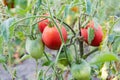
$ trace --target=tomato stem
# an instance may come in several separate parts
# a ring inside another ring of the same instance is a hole
[[[62,23],[68,27],[72,32],[74,35],[75,36],[76,35],[75,31],[71,28],[72,27],[67,24],[68,23],[63,22]],[[60,22],[62,21],[54,16],[53,17],[59,21]]]
[[[11,27],[19,23],[20,22],[24,21],[24,20],[32,18],[34,18],[38,17],[36,18],[40,17],[51,18],[49,16],[45,16],[41,15],[43,16],[39,15],[41,16],[32,16],[21,19],[17,21],[10,25],[10,27]]]
[[[79,59],[78,55],[77,48],[75,44],[72,45],[74,45],[75,55],[76,63],[79,63]]]
[[[68,55],[66,49],[67,51],[66,46],[65,44],[63,47],[63,48],[65,52],[65,55],[67,59],[67,61],[70,67],[71,67],[71,65]]]
[[[53,16],[52,15],[50,8],[49,2],[50,1],[46,0],[48,3],[47,8],[48,6],[48,11],[49,11],[51,19],[54,23],[56,26],[55,26],[57,29],[60,35],[60,40],[61,38],[62,43],[64,43],[64,39],[61,31],[58,25],[57,26],[57,22],[55,21]]]
[[[82,57],[84,53],[84,48],[83,50],[84,45],[83,47],[83,41],[79,40],[78,39],[79,43],[79,47],[80,53],[80,57]],[[81,20],[80,22],[81,17],[80,15],[79,21],[78,25],[79,23],[79,34],[81,37]]]
[[[61,52],[64,45],[65,44],[62,44],[57,54],[56,60],[55,61],[55,65],[57,63],[59,56]]]
[[[37,76],[38,72],[38,65],[39,63],[37,58],[36,61],[36,78],[38,79],[39,76]]]
[[[82,57],[85,59],[90,55],[99,50],[99,48],[95,48],[95,49],[87,53],[85,53],[87,54]]]
[[[57,78],[58,77],[58,73],[57,75],[56,71],[54,71],[55,70],[53,65],[52,64],[52,68],[54,72]],[[49,57],[47,55],[45,51],[44,54],[48,61],[50,61]]]

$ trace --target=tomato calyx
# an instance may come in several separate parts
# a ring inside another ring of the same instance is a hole
[[[51,21],[49,21],[48,27],[52,28],[53,26],[54,28],[54,23]]]

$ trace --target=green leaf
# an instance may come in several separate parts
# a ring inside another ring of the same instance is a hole
[[[20,57],[20,62],[21,62],[29,58],[32,58],[30,57],[32,56],[28,55],[25,54],[21,59]]]
[[[70,6],[68,5],[67,4],[64,10],[64,15],[66,18],[69,13],[69,10]]]
[[[38,75],[38,80],[43,80],[43,77],[42,79],[44,72],[43,70],[40,70],[37,75]]]
[[[53,62],[49,61],[46,61],[41,65],[44,66],[48,66]]]
[[[94,34],[94,29],[92,28],[88,28],[88,43],[91,44],[92,40],[93,40],[95,35]]]
[[[42,0],[37,0],[36,6],[39,7],[40,7],[41,3],[42,5]]]
[[[111,34],[109,35],[108,36],[108,40],[111,44],[114,40],[115,36],[115,34]]]
[[[0,55],[0,63],[5,63],[6,61],[6,57],[2,55]]]
[[[18,6],[23,9],[25,9],[27,6],[27,0],[15,0],[16,7],[17,6]]]
[[[89,16],[91,12],[91,1],[90,0],[86,0],[86,12]]]
[[[57,14],[58,17],[60,14],[63,14],[61,13],[65,10],[65,6],[63,4]]]
[[[40,70],[37,75],[38,75],[38,79],[36,80],[43,80],[43,76],[44,72],[43,70]]]
[[[102,54],[98,54],[93,57],[95,58],[91,58],[93,59],[89,62],[91,65],[96,64],[102,63],[110,61],[115,61],[120,59],[114,54],[112,53],[100,53]]]
[[[3,43],[3,39],[0,35],[0,54],[2,54],[2,52],[3,46],[2,48]]]
[[[118,36],[116,36],[114,40],[112,45],[114,53],[115,51],[116,53],[118,51],[119,53],[118,49],[120,49],[119,47],[120,45],[120,37]]]
[[[6,20],[1,24],[1,34],[6,42],[7,41],[9,40],[9,33],[10,35],[9,29],[10,25],[14,22],[14,18],[10,18]]]
[[[98,20],[98,19],[94,17],[93,19],[94,23],[94,27],[97,29],[99,25]]]

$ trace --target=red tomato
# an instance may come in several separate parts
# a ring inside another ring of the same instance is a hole
[[[47,26],[44,30],[42,35],[42,39],[45,45],[49,48],[54,50],[58,50],[60,47],[62,42],[60,38],[60,35],[56,27],[54,26],[55,27],[51,27]],[[64,39],[64,42],[66,42],[67,38],[67,32],[65,28],[63,26],[61,29],[62,35]]]
[[[49,24],[49,20],[47,19],[44,20],[38,23],[38,27],[40,32],[43,33],[44,28]]]
[[[102,41],[103,37],[103,34],[101,26],[99,24],[97,28],[94,27],[94,22],[92,21],[89,23],[88,24],[86,27],[87,28],[82,28],[81,30],[81,34],[84,38],[85,42],[89,43],[88,42],[88,32],[87,31],[90,26],[91,29],[92,27],[94,31],[94,35],[95,35],[93,40],[92,41],[90,45],[93,46],[99,46]]]

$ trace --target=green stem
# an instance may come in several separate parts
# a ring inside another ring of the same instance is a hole
[[[11,27],[27,19],[34,18],[38,17],[36,18],[41,17],[50,18],[52,17],[44,16],[32,16],[28,17],[21,19],[17,21],[11,25],[9,26]]]
[[[56,58],[55,63],[56,64],[59,58],[59,56],[64,45],[65,44],[62,44],[59,50]]]
[[[47,55],[45,51],[44,54],[48,61],[50,61],[49,57]]]
[[[120,21],[120,18],[118,18],[111,26],[109,32],[110,34],[113,29],[114,25]]]
[[[49,57],[47,55],[45,51],[44,54],[48,61],[50,61]],[[54,71],[54,66],[52,64],[52,68],[54,72],[56,76],[57,78],[58,76],[57,74],[56,71]]]
[[[87,54],[82,57],[85,59],[90,55],[99,50],[99,48],[95,48],[95,49],[89,52],[90,53],[85,53]]]
[[[66,50],[66,45],[64,45],[64,48],[63,46],[65,53],[65,55],[67,59],[67,61],[70,67],[71,67],[71,64]]]
[[[77,53],[77,48],[75,44],[72,45],[74,45],[75,55],[76,63],[79,63],[78,52]]]
[[[52,63],[45,72],[43,78],[45,80],[46,80],[45,77],[46,79],[46,75],[50,68],[53,67],[54,63]],[[57,75],[57,77],[58,77],[58,76]]]
[[[74,35],[75,37],[76,34],[74,30],[66,23],[65,22],[61,22],[68,27],[72,32]],[[54,16],[53,17],[59,21],[60,22],[62,21]]]
[[[37,24],[38,23],[43,21],[47,19],[48,18],[43,18],[45,19],[39,20],[36,22],[32,24],[32,26]]]
[[[83,45],[83,41],[82,41],[78,39],[79,43],[80,56],[82,57],[84,53]],[[79,34],[81,37],[81,26],[80,17],[79,20]]]
[[[50,9],[49,1],[47,0],[46,0],[48,3],[48,10],[50,14],[52,20],[56,26],[57,29],[60,35],[60,40],[61,38],[62,43],[64,43],[64,39],[62,35],[62,33],[59,27],[53,17]]]
[[[11,67],[8,67],[4,62],[3,65],[6,70],[11,76],[12,80],[14,79],[14,77],[11,70]]]
[[[39,63],[37,59],[36,62],[36,77],[38,80],[38,75],[37,77],[38,71],[38,65]]]
[[[61,75],[61,79],[64,80],[62,73]]]

